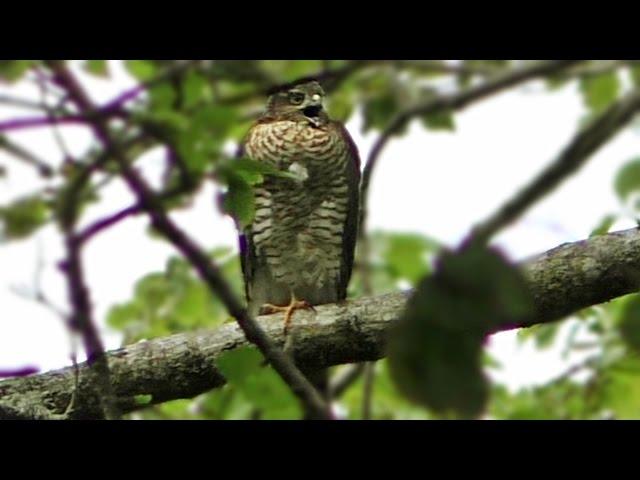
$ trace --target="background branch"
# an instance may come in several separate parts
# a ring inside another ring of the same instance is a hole
[[[381,152],[392,136],[414,118],[423,115],[444,111],[460,110],[474,102],[485,98],[519,84],[537,78],[556,73],[577,63],[575,60],[557,60],[541,62],[531,65],[514,69],[501,74],[476,86],[469,87],[455,94],[441,96],[424,102],[399,113],[393,118],[385,129],[380,135],[372,147],[363,171],[361,190],[362,205],[361,212],[361,232],[367,212],[367,197],[372,175]]]
[[[560,156],[529,184],[487,219],[475,227],[465,243],[486,243],[493,235],[513,221],[535,202],[558,186],[563,180],[567,178],[584,164],[596,150],[606,143],[623,127],[630,121],[640,108],[640,90],[635,90],[610,106],[606,111],[591,122],[587,127],[580,131],[565,149],[561,152]]]
[[[0,134],[0,149],[4,150],[13,157],[23,162],[36,168],[40,176],[47,178],[53,177],[54,169],[47,163],[36,155],[14,142],[5,136]]]

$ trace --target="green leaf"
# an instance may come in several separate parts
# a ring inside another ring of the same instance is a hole
[[[406,279],[414,285],[429,272],[429,267],[426,256],[435,250],[439,245],[420,235],[414,234],[393,234],[388,236],[387,240],[387,244],[383,254],[383,257],[394,278],[399,279]]]
[[[238,389],[246,399],[252,403],[258,409],[262,410],[263,418],[272,419],[300,418],[300,410],[296,398],[288,387],[275,371],[269,367],[263,366],[264,358],[260,352],[254,348],[244,347],[223,354],[217,361],[217,366],[230,384]]]
[[[547,324],[537,325],[536,327],[535,344],[538,349],[546,349],[552,346],[555,339],[560,329],[560,324],[556,323]]]
[[[131,304],[120,305],[116,305],[111,308],[107,316],[107,324],[112,327],[118,329],[122,329],[131,323],[140,319],[140,309],[138,305],[129,303]]]
[[[617,419],[637,419],[640,415],[640,358],[627,356],[619,360],[602,373],[602,378],[600,384],[602,389],[600,393],[601,397],[600,402],[606,409],[612,411]]]
[[[424,115],[421,119],[424,126],[429,129],[434,130],[442,130],[455,131],[455,124],[452,112],[448,111],[443,112],[439,112],[427,115]]]
[[[640,86],[640,65],[636,64],[630,67],[631,78],[635,86]]]
[[[558,90],[563,87],[572,80],[572,77],[567,75],[563,72],[555,74],[547,76],[544,81],[546,82],[547,88],[551,91]]]
[[[629,347],[640,352],[640,296],[635,295],[625,303],[620,313],[619,330],[622,338]]]
[[[259,162],[245,157],[224,162],[218,165],[216,172],[217,178],[228,186],[228,190],[224,197],[223,207],[226,213],[230,214],[243,228],[250,224],[254,217],[255,211],[255,202],[253,186],[262,183],[266,175],[290,179],[298,179],[293,173],[280,171],[273,166],[263,162]]]
[[[252,222],[255,214],[255,204],[254,191],[252,186],[239,176],[230,176],[227,183],[228,189],[224,197],[224,201],[223,206],[225,211],[233,217],[238,223],[240,228],[244,228]]]
[[[594,228],[590,234],[590,238],[595,236],[606,235],[609,231],[617,219],[617,216],[613,214],[609,214],[602,218],[602,219],[598,225]]]
[[[427,419],[432,418],[427,411],[411,402],[398,392],[391,377],[387,359],[383,359],[375,363],[375,381],[373,387],[373,401],[371,407],[372,418],[385,420],[394,419]],[[362,418],[363,393],[363,377],[353,384],[339,401],[347,410],[348,418],[356,420]]]
[[[384,129],[399,107],[396,99],[392,93],[388,92],[374,97],[365,102],[363,112],[364,120],[362,129],[365,133],[372,129]]]
[[[174,106],[176,101],[177,95],[173,86],[167,83],[162,83],[157,85],[156,85],[149,89],[149,93],[151,102],[151,111],[155,113],[151,115],[157,115],[157,112],[161,110],[174,110]]]
[[[304,77],[306,77],[317,74],[322,69],[322,62],[318,60],[295,60],[275,61],[268,60],[260,62],[264,71],[278,79],[280,83],[292,82]]]
[[[502,419],[517,420],[537,420],[580,419],[588,418],[590,410],[583,387],[568,380],[564,380],[539,387],[531,388],[526,388],[512,394],[503,386],[495,386],[492,391],[491,414],[495,417]]]
[[[616,99],[620,91],[620,83],[616,71],[581,78],[580,87],[586,105],[594,112],[600,112],[603,110]]]
[[[212,100],[212,91],[210,86],[204,77],[200,74],[194,71],[189,71],[185,77],[183,84],[184,100],[184,108],[190,108],[195,106],[202,101],[208,102]]]
[[[145,395],[135,395],[134,398],[136,404],[139,405],[145,405],[149,404],[152,400],[154,396],[147,394],[143,394]]]
[[[533,340],[536,347],[541,350],[546,349],[553,345],[553,343],[557,336],[560,325],[556,323],[552,323],[550,324],[541,324],[519,330],[517,333],[517,340],[519,344],[522,344],[529,340]]]
[[[6,206],[0,208],[0,226],[2,237],[9,240],[26,238],[39,228],[45,224],[49,216],[49,209],[46,202],[42,198],[35,196],[20,199]]]
[[[246,381],[249,376],[253,374],[261,367],[264,360],[262,355],[257,349],[249,347],[243,347],[227,352],[219,357],[215,364],[229,382],[240,384]]]
[[[331,95],[328,100],[327,110],[329,113],[331,118],[344,123],[351,117],[355,107],[355,103],[352,90],[342,89],[338,92],[336,92]]]
[[[394,332],[389,348],[389,359],[392,378],[402,393],[415,402],[423,405],[442,415],[453,413],[463,417],[476,417],[482,412],[488,392],[486,381],[480,365],[482,356],[482,337],[476,334],[462,335],[458,332],[440,328],[419,327],[405,324]],[[417,309],[408,311],[407,316],[422,315]],[[423,290],[430,287],[425,285]]]
[[[207,327],[212,327],[222,324],[227,315],[226,311],[217,299],[211,295],[207,287],[194,273],[190,265],[184,259],[170,258],[164,271],[147,274],[136,282],[132,299],[128,302],[113,306],[108,313],[107,322],[112,327],[125,332],[126,341],[130,342],[145,338],[152,338]],[[235,291],[239,293],[240,288],[239,281],[240,275],[237,255],[220,256],[217,251],[211,258],[220,266],[224,277],[230,281]]]
[[[498,72],[508,66],[509,62],[508,60],[465,60],[462,66],[473,68],[481,67],[484,71],[492,73]],[[460,87],[466,87],[470,84],[471,80],[474,75],[469,72],[463,72],[457,76],[457,82]]]
[[[441,248],[441,244],[435,239],[417,233],[400,233],[381,231],[374,231],[369,234],[370,268],[367,280],[373,294],[380,294],[406,287],[401,284],[407,280],[413,286],[425,275],[431,272],[432,256]],[[365,293],[360,269],[355,269],[352,281],[349,286],[349,296],[357,298]]]
[[[152,61],[146,60],[127,60],[125,64],[128,71],[137,79],[141,81],[145,81],[149,80],[155,76],[156,72],[156,67]]]
[[[640,157],[637,157],[626,163],[617,173],[614,183],[614,188],[618,196],[622,202],[626,202],[629,196],[640,189]]]
[[[31,60],[0,60],[0,81],[4,81],[12,83],[16,82],[22,78],[29,69],[36,61]]]
[[[87,60],[84,66],[85,70],[93,75],[105,78],[109,77],[108,65],[106,60]]]
[[[485,335],[499,325],[523,320],[532,310],[532,301],[521,273],[498,253],[491,250],[477,247],[460,252],[442,254],[437,272],[420,283],[390,337],[388,353],[392,376],[398,387],[409,398],[440,414],[473,417],[480,415],[486,403],[489,390],[482,367],[482,348]]]
[[[220,138],[224,138],[226,134],[234,125],[238,118],[238,111],[233,107],[214,105],[205,105],[193,113],[193,126],[205,135],[215,135]]]
[[[270,164],[254,160],[244,156],[243,158],[233,159],[220,165],[218,170],[222,175],[224,179],[230,173],[240,176],[248,183],[255,185],[263,182],[265,176],[271,176],[288,179],[297,180],[296,175],[290,172],[280,170]]]
[[[173,135],[184,134],[190,132],[190,120],[188,116],[181,112],[162,107],[154,110],[135,113],[133,120],[149,129],[155,130]]]

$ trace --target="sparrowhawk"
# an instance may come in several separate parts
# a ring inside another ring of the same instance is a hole
[[[244,151],[247,157],[290,173],[289,177],[269,176],[255,190],[255,216],[252,223],[240,234],[241,261],[249,310],[252,315],[285,310],[285,334],[294,309],[335,302],[346,299],[347,287],[352,271],[358,222],[360,167],[358,150],[343,124],[329,118],[323,107],[324,91],[316,80],[290,86],[271,95],[263,114],[250,129],[244,141]]]

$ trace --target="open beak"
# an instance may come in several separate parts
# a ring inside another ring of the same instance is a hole
[[[322,97],[318,94],[314,94],[311,99],[309,103],[303,110],[304,115],[310,118],[317,117],[322,109]]]

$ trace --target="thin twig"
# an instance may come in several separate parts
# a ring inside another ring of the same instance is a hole
[[[82,243],[86,243],[97,234],[131,216],[140,214],[145,211],[144,207],[138,202],[113,214],[96,221],[85,228],[76,235],[77,240]],[[179,188],[172,189],[162,194],[157,195],[160,200],[169,200],[187,192],[183,187],[177,187]]]
[[[158,198],[151,189],[132,167],[117,143],[113,139],[107,124],[103,117],[94,117],[91,122],[95,134],[105,148],[114,152],[114,156],[119,164],[125,179],[141,204],[150,216],[153,226],[161,233],[187,258],[203,279],[213,293],[217,295],[225,305],[230,314],[235,318],[249,341],[255,344],[261,351],[303,404],[318,418],[333,418],[327,404],[287,355],[278,348],[254,319],[249,315],[209,256],[169,219]],[[54,71],[56,83],[66,90],[81,112],[93,111],[93,104],[82,87],[71,73],[63,64],[56,62],[48,62],[49,67]]]
[[[365,366],[364,362],[355,364],[348,365],[342,370],[337,373],[331,380],[329,387],[330,394],[329,397],[333,399],[337,399],[341,397],[349,387],[353,385],[360,377],[364,371]]]
[[[0,104],[18,107],[28,109],[42,111],[46,111],[48,106],[40,103],[34,102],[30,100],[2,94],[4,95],[0,95]]]
[[[375,372],[376,362],[367,362],[365,366],[363,387],[362,410],[362,420],[371,420],[373,388],[375,377]]]
[[[60,109],[68,99],[64,98],[60,99],[57,107],[52,108],[48,106],[49,84],[48,79],[39,73],[41,73],[38,69],[36,72],[37,77],[36,81],[40,90],[41,100],[42,104],[45,106],[46,112],[48,117],[53,120],[56,115],[56,110]],[[64,162],[72,158],[72,157],[64,139],[57,125],[53,124],[51,129],[53,134],[54,139],[63,155]]]
[[[38,172],[42,177],[49,178],[53,176],[54,170],[50,165],[36,155],[10,140],[4,135],[0,134],[0,149],[2,149],[23,162],[36,168]]]

